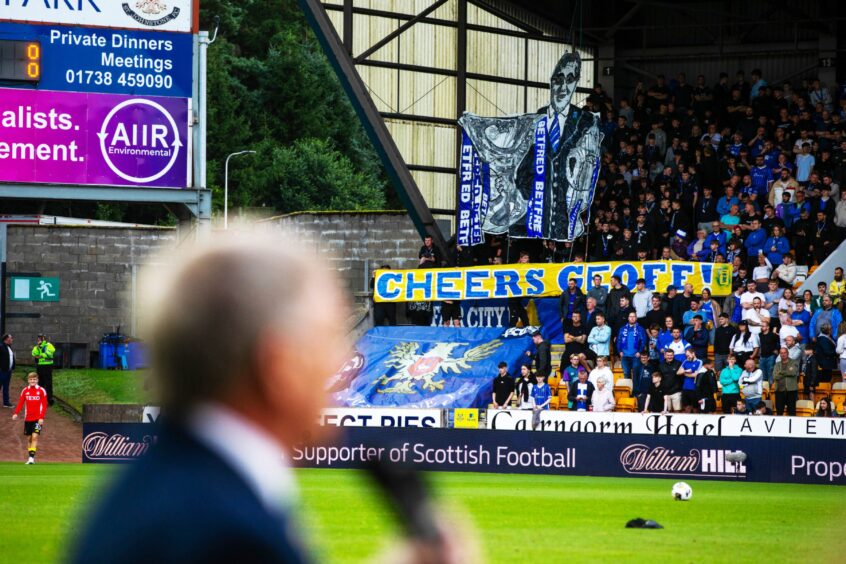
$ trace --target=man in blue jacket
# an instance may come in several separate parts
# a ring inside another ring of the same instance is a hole
[[[825,295],[822,300],[822,307],[814,313],[810,323],[810,334],[811,340],[815,342],[821,331],[821,327],[827,324],[831,326],[831,336],[835,341],[838,337],[838,329],[843,319],[839,310],[833,307],[833,301],[831,295]]]
[[[629,312],[627,321],[627,324],[620,328],[616,341],[616,349],[621,358],[623,372],[626,379],[633,379],[633,376],[639,362],[639,355],[641,351],[645,349],[648,344],[648,339],[644,330],[637,322],[637,316],[635,312]]]
[[[747,251],[747,260],[751,271],[757,265],[759,252],[763,250],[767,237],[766,231],[761,228],[759,219],[755,218],[751,223],[750,230],[744,242],[744,245]]]

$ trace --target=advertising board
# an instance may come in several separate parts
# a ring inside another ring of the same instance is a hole
[[[193,39],[189,34],[115,30],[106,29],[8,23],[0,23],[0,42],[26,42],[38,51],[39,74],[27,83],[27,87],[43,90],[108,93],[138,95],[165,96],[188,98],[192,97],[192,73]]]
[[[199,0],[4,0],[0,5],[0,21],[5,20],[23,22],[75,25],[84,24],[88,26],[182,32],[198,31]]]
[[[188,156],[190,104],[188,98],[134,97],[121,95],[27,90],[0,88],[0,181],[5,182],[132,186],[182,188],[190,185]]]

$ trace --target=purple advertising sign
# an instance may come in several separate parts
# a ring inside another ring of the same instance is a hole
[[[11,89],[0,88],[0,182],[6,182],[183,188],[190,185],[188,155],[188,130],[189,108],[187,99],[175,98]]]

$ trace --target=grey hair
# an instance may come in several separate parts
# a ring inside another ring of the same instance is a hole
[[[267,329],[286,331],[293,330],[307,305],[301,301],[310,277],[321,275],[313,260],[294,250],[293,239],[253,235],[247,236],[215,237],[210,243],[185,250],[184,246],[162,262],[170,266],[146,273],[150,278],[146,290],[152,318],[148,328],[152,367],[162,407],[172,416],[180,417],[200,402],[225,398],[236,386],[250,384],[250,378],[261,366],[255,346]]]
[[[597,383],[603,383],[603,384],[607,383],[606,378],[603,376],[599,376],[597,380]]]

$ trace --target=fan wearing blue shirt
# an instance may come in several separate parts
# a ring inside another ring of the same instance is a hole
[[[648,338],[642,326],[637,323],[637,314],[632,310],[628,315],[628,323],[620,329],[616,341],[616,350],[621,356],[621,363],[625,379],[633,379],[633,371],[639,361],[639,353],[646,348],[648,344]]]
[[[703,371],[703,364],[702,360],[698,359],[694,350],[691,348],[685,352],[685,360],[679,368],[677,374],[684,377],[682,388],[682,399],[684,407],[691,406],[695,406],[697,402],[695,381],[697,374]]]
[[[783,261],[783,256],[790,251],[790,245],[788,239],[782,235],[782,231],[780,226],[774,224],[773,229],[773,235],[766,240],[763,247],[764,251],[767,255],[767,257],[773,265],[780,265]]]
[[[746,247],[748,260],[755,263],[758,261],[757,257],[760,251],[762,251],[766,242],[767,235],[765,230],[761,228],[759,219],[756,218],[751,221],[751,229],[743,245]]]

